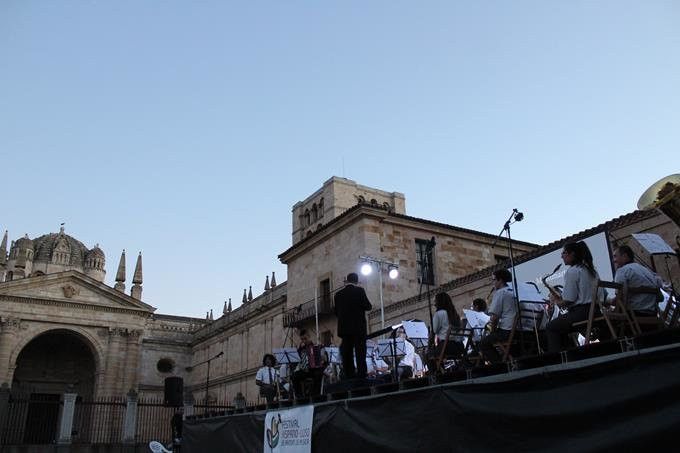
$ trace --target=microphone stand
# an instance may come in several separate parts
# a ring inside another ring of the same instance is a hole
[[[517,306],[517,315],[516,322],[520,322],[521,318],[520,316],[521,310],[518,289],[519,285],[518,285],[514,262],[514,258],[511,235],[511,224],[522,221],[524,217],[523,213],[514,208],[505,223],[502,229],[492,245],[492,249],[505,232],[507,232],[508,248],[513,284],[514,294]],[[521,336],[522,335],[521,330],[518,330]]]
[[[203,364],[207,364],[206,381],[205,393],[204,402],[205,406],[204,409],[204,413],[207,413],[208,407],[208,389],[209,385],[210,367],[210,362],[224,355],[223,350],[216,355],[202,362],[200,362],[187,368],[187,371],[192,371],[196,367]]]
[[[433,325],[433,315],[431,299],[430,282],[429,276],[430,274],[430,265],[429,256],[436,244],[434,236],[433,236],[426,246],[424,256],[422,257],[422,261],[420,283],[418,299],[421,300],[423,285],[426,286],[430,324],[431,329]],[[431,334],[428,343],[428,348],[433,347],[434,339]]]

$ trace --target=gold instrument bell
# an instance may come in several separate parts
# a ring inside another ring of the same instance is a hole
[[[655,209],[659,210],[671,219],[676,225],[680,227],[680,174],[672,174],[661,179],[649,187],[640,198],[638,202],[638,209],[642,210]]]

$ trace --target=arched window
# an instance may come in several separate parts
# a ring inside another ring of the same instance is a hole
[[[310,212],[308,208],[306,211],[305,209],[305,226],[309,226],[311,223],[311,221]]]
[[[316,222],[318,219],[318,209],[316,204],[313,204],[312,211],[312,222]]]
[[[13,273],[12,271],[8,271],[6,275],[5,281],[12,281],[13,279]]]
[[[389,210],[390,210],[390,206],[389,203],[385,202],[384,201],[383,205],[382,205],[384,209]]]
[[[324,198],[321,198],[319,202],[318,211],[319,209],[319,218],[323,218],[324,214]]]
[[[362,204],[366,202],[365,197],[364,197],[361,195],[359,195],[358,197],[357,195],[358,203]]]
[[[316,228],[316,231],[318,231],[322,228],[322,224],[318,224]]]
[[[377,200],[375,199],[371,199],[371,202],[370,200],[371,205],[376,206],[377,204]]]
[[[310,230],[309,230],[306,235],[306,237],[309,237],[314,233]]]

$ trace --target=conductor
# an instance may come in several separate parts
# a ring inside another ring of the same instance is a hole
[[[335,312],[337,319],[337,334],[342,340],[340,347],[343,369],[345,379],[360,378],[366,378],[367,373],[366,354],[366,345],[367,327],[365,313],[372,308],[363,288],[358,286],[358,277],[356,273],[349,273],[346,278],[346,286],[335,294]],[[357,367],[355,371],[354,358],[355,354]]]

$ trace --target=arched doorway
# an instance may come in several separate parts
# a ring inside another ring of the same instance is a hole
[[[34,338],[22,349],[17,358],[12,387],[12,393],[26,402],[23,437],[24,443],[40,443],[51,442],[55,438],[60,398],[63,393],[76,393],[80,397],[90,399],[94,393],[96,366],[94,354],[87,340],[75,332],[60,329],[46,332]]]

